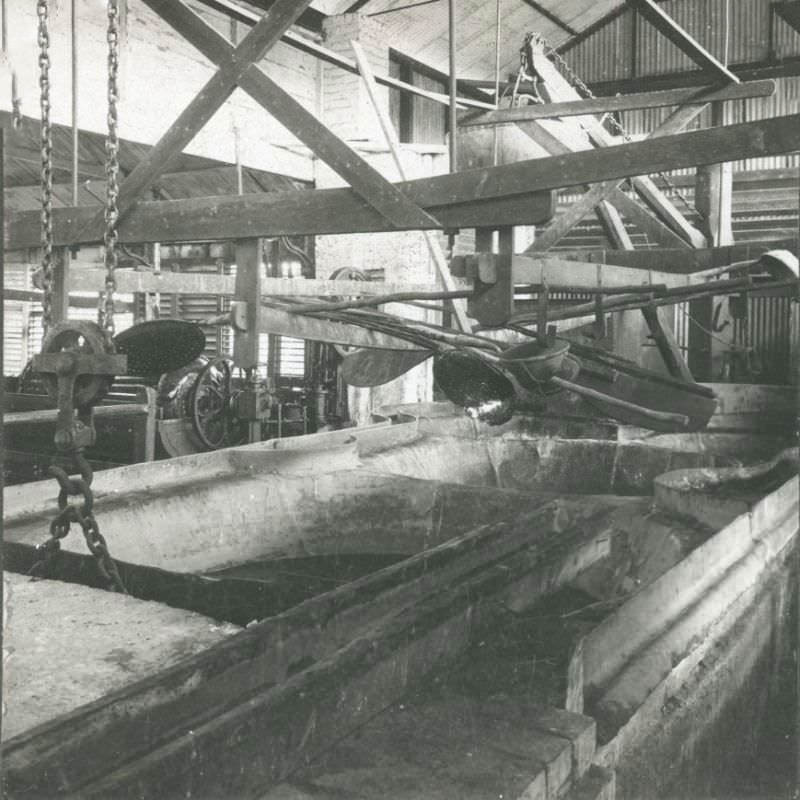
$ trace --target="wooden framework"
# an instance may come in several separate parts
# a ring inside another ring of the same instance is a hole
[[[505,165],[398,183],[395,187],[423,208],[432,210],[442,227],[451,228],[517,224],[539,224],[551,216],[552,200],[547,190],[662,171],[800,150],[800,114],[667,136],[657,139],[611,146],[602,150],[583,151],[546,159],[533,159]],[[391,231],[392,227],[377,211],[365,205],[352,190],[346,188],[138,203],[119,227],[121,242],[203,241],[254,236]],[[54,239],[58,246],[100,241],[101,227],[86,229],[95,212],[91,207],[54,209]],[[39,243],[39,213],[20,212],[8,215],[7,249],[37,247]]]

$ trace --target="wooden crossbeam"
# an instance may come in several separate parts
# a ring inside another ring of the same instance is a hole
[[[618,249],[629,250],[635,249],[618,210],[608,200],[604,200],[595,207],[595,213],[607,237],[614,247]]]
[[[614,188],[606,193],[604,183],[601,189],[597,189],[594,198],[608,198],[615,208],[647,235],[649,239],[664,247],[688,247],[685,241],[678,236],[658,219],[650,214],[636,201],[619,188],[619,182],[614,182]],[[565,143],[536,121],[516,122],[517,127],[553,156],[573,152]],[[582,210],[591,206],[588,197],[584,206],[580,208],[574,203],[562,214],[580,214],[579,218],[571,218],[567,227],[567,220],[562,220],[565,224],[563,235],[583,218],[588,211]],[[553,224],[560,224],[561,214]],[[528,251],[534,251],[532,246]],[[540,235],[546,235],[546,231]],[[633,249],[625,247],[621,249]]]
[[[627,0],[628,4],[637,10],[660,32],[701,67],[713,73],[722,80],[733,83],[739,82],[739,78],[717,59],[678,24],[652,0]]]
[[[237,82],[240,86],[305,144],[322,160],[348,182],[353,189],[398,229],[424,229],[439,226],[428,214],[403,195],[401,191],[387,180],[273,80],[257,65],[250,63],[242,71]],[[201,52],[222,70],[236,55],[241,47],[235,48],[213,28],[180,0],[165,5],[159,0],[143,0]]]
[[[684,218],[673,204],[655,185],[649,177],[641,176],[633,179],[633,185],[658,216],[674,231],[684,238],[694,247],[702,247],[706,245],[705,237]],[[534,52],[533,56],[534,66],[545,81],[551,94],[562,100],[579,98],[577,93],[551,62],[542,52]],[[675,133],[685,128],[691,120],[700,114],[704,106],[700,105],[693,105],[677,109],[650,135],[654,137]],[[568,123],[582,127],[597,147],[613,146],[617,141],[594,116],[588,115],[569,119]],[[659,170],[648,170],[648,175]]]
[[[532,105],[474,113],[464,116],[458,125],[463,128],[554,118],[625,111],[637,109],[699,104],[704,105],[709,102],[772,96],[775,91],[775,83],[772,79],[732,84],[719,88],[705,86],[629,94]]]
[[[607,198],[625,217],[635,224],[653,241],[664,247],[688,247],[687,243],[657,218],[648,213],[643,206],[620,189],[618,181],[596,183],[586,193],[558,215],[552,224],[539,234],[536,243],[528,248],[529,252],[541,252],[551,247],[588,214],[592,208],[596,208]],[[572,152],[564,142],[552,134],[539,123],[534,121],[517,124],[524,132],[552,155],[561,155]]]
[[[800,113],[752,122],[694,131],[595,150],[580,151],[552,158],[534,159],[405,182],[397,185],[413,202],[433,212],[444,227],[471,227],[487,225],[487,214],[507,215],[504,224],[539,224],[552,214],[552,200],[541,191],[706,164],[800,151]],[[119,228],[122,242],[175,241],[208,241],[285,233],[334,233],[388,230],[388,223],[348,188],[343,188],[139,203]],[[85,232],[86,223],[95,214],[92,208],[74,207],[53,210],[55,244],[95,242],[102,238],[102,225]],[[6,248],[38,247],[40,214],[33,211],[8,214]],[[527,217],[528,223],[515,221]]]
[[[235,277],[211,273],[197,273],[162,271],[157,272],[122,269],[116,273],[117,291],[125,293],[210,294],[231,297],[235,294]],[[263,296],[332,297],[344,295],[367,296],[399,292],[431,292],[439,287],[433,283],[408,283],[373,281],[357,281],[267,277],[261,279],[260,284]],[[105,271],[93,265],[75,265],[70,275],[70,292],[97,291],[103,288]]]
[[[786,249],[795,252],[798,246],[797,238],[788,240],[740,243],[732,245],[694,250],[688,249],[660,248],[656,250],[640,250],[632,252],[622,252],[614,250],[583,250],[559,251],[559,257],[564,259],[632,267],[643,270],[655,270],[665,273],[686,275],[743,261],[756,260],[765,252],[776,249]]]
[[[163,171],[171,159],[181,153],[202,128],[212,117],[233,92],[246,69],[256,60],[261,59],[310,4],[312,0],[277,0],[268,13],[263,16],[203,87],[156,144],[137,165],[120,185],[117,203],[119,220],[123,220],[137,201]],[[159,14],[180,5],[179,0],[144,1]],[[91,229],[102,225],[105,211],[101,210],[94,214],[92,221],[87,227]]]

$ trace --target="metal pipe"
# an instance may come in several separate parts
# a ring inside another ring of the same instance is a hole
[[[78,76],[77,71],[78,65],[77,48],[78,44],[77,27],[77,6],[78,0],[72,0],[71,7],[71,59],[72,127],[72,206],[78,206],[79,157],[78,148],[79,143],[78,120]]]
[[[456,52],[456,32],[455,9],[455,0],[448,0],[448,23],[449,45],[449,140],[450,172],[455,172],[457,168],[457,144],[456,140],[457,132],[457,103]]]

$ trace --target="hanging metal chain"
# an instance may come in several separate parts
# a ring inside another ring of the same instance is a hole
[[[70,478],[66,470],[54,464],[48,470],[56,478],[60,487],[58,499],[59,512],[50,524],[50,538],[36,548],[42,558],[31,567],[28,574],[37,577],[53,577],[61,547],[60,542],[69,533],[72,522],[80,524],[88,548],[96,560],[98,570],[108,589],[127,594],[117,566],[110,554],[93,513],[94,495],[91,486],[94,471],[81,450],[72,452],[72,459],[81,478]],[[81,496],[81,504],[70,504],[67,499],[71,496]]]
[[[45,335],[52,323],[53,260],[52,197],[53,186],[52,177],[52,134],[50,118],[50,92],[49,69],[50,69],[48,19],[48,0],[38,0],[37,5],[38,23],[40,105],[41,109],[41,232],[43,301],[43,327]]]
[[[111,337],[114,333],[114,293],[116,289],[115,270],[117,266],[117,234],[119,182],[118,106],[119,28],[119,17],[118,0],[108,0],[108,25],[107,30],[108,52],[108,81],[107,86],[108,112],[107,117],[108,131],[105,144],[106,152],[106,197],[104,243],[104,260],[106,272],[104,298],[97,321]]]
[[[595,96],[585,82],[578,76],[559,52],[540,35],[534,34],[535,38],[541,43],[544,49],[544,55],[551,58],[558,66],[571,84],[586,98],[595,99]],[[678,197],[688,211],[697,215],[702,218],[706,218],[687,198],[665,172],[661,172],[657,175],[663,181],[663,187]],[[612,114],[607,114],[606,118],[615,132],[621,136],[625,142],[632,142],[633,140],[630,134]]]

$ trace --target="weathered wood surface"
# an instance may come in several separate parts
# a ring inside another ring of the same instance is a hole
[[[694,131],[545,159],[531,159],[510,165],[472,170],[401,183],[397,186],[415,203],[433,212],[443,227],[471,227],[491,225],[493,215],[502,224],[539,224],[552,214],[552,197],[539,193],[552,189],[743,158],[782,154],[800,149],[800,115],[790,115],[760,121]],[[140,203],[120,225],[120,241],[130,242],[231,239],[260,235],[384,231],[388,223],[350,189],[330,189]],[[79,207],[54,210],[54,243],[69,244],[101,240],[101,228],[82,232],[94,210]],[[13,249],[39,246],[39,212],[22,212],[8,216],[7,247]]]
[[[757,97],[769,97],[775,93],[775,81],[763,80],[728,85],[720,88],[712,87],[695,87],[611,96],[524,106],[516,108],[501,109],[467,115],[459,122],[459,127],[464,128],[552,118],[623,111],[635,109],[685,105],[690,104],[705,104],[709,102]]]
[[[705,246],[705,240],[701,233],[688,223],[672,203],[655,185],[649,177],[643,175],[633,179],[632,185],[664,223],[695,247]],[[579,141],[584,131],[596,146],[602,148],[614,145],[619,139],[611,135],[596,117],[589,115],[568,119],[564,122],[574,130]],[[578,94],[549,60],[535,53],[534,64],[546,82],[551,92],[561,99],[578,98]],[[653,139],[675,134],[683,130],[702,110],[703,105],[681,107],[674,112],[651,133],[649,138]],[[534,242],[534,249],[545,250],[564,235],[564,227],[576,214],[579,206],[587,213],[592,207],[589,203],[594,197],[580,199],[574,206],[571,218],[559,225],[559,218],[546,230],[539,243]],[[616,185],[607,182],[600,198],[605,200]],[[651,173],[660,171],[651,169]]]
[[[244,699],[262,691],[269,707],[279,698],[296,703],[302,699],[302,690],[321,680],[323,694],[336,685],[335,695],[349,682],[344,673],[325,661],[377,623],[400,613],[400,629],[388,622],[388,630],[410,632],[408,626],[425,617],[424,601],[430,597],[441,621],[459,614],[458,598],[469,597],[469,590],[452,588],[458,579],[480,567],[474,587],[497,590],[542,561],[548,552],[551,560],[581,537],[581,525],[553,536],[556,508],[549,503],[512,523],[484,526],[374,574],[314,598],[174,666],[59,719],[46,728],[16,737],[4,745],[4,766],[10,797],[51,795],[66,789],[71,791],[119,766],[119,758],[141,757],[159,743],[159,733],[197,730],[204,720],[219,719],[210,726],[221,733],[226,727],[220,708],[239,701],[234,717],[257,715],[257,709]],[[169,761],[168,751],[140,760],[136,769]],[[285,726],[272,723],[272,733],[282,737],[294,728],[290,719]],[[376,660],[393,658],[392,647],[374,649]],[[335,661],[353,667],[346,648]],[[261,748],[260,760],[263,766],[263,741],[257,736],[249,744]],[[149,785],[151,797],[162,788],[157,781]],[[607,513],[608,506],[593,505],[593,513]],[[497,565],[510,558],[515,567],[511,570]],[[180,750],[194,734],[176,741]],[[369,659],[348,677],[376,662]],[[291,673],[313,665],[294,680]],[[365,638],[356,646],[361,658]],[[288,754],[275,753],[279,763]]]
[[[363,198],[394,226],[401,229],[437,227],[437,222],[384,177],[273,80],[251,58],[238,73],[237,84],[343,178]],[[250,54],[240,56],[240,51],[249,37],[263,24],[260,20],[241,44],[236,49],[209,24],[179,0],[166,4],[161,0],[144,0],[147,4],[223,71],[230,62],[237,63]],[[276,9],[272,7],[266,16],[271,17]]]
[[[261,278],[262,296],[267,297],[295,296],[300,297],[363,296],[399,292],[434,292],[438,287],[432,283],[403,283],[376,281],[356,281],[296,278],[268,278]],[[146,292],[156,292],[186,294],[215,294],[232,297],[235,293],[235,277],[227,275],[163,271],[159,273],[131,270],[118,270],[116,274],[118,291],[127,293]],[[105,271],[90,263],[72,271],[70,286],[71,291],[97,291],[103,288]]]
[[[310,4],[312,0],[277,0],[268,13],[261,18],[203,87],[162,136],[156,144],[120,184],[117,204],[119,219],[123,219],[144,192],[164,170],[171,159],[181,153],[184,149],[231,95],[241,77],[252,62],[261,58],[280,38]],[[180,5],[179,0],[167,2],[147,3],[159,14]],[[87,225],[92,230],[103,225],[104,211],[95,211]]]
[[[562,259],[632,267],[638,269],[686,275],[751,259],[756,260],[764,253],[776,249],[787,249],[793,252],[797,250],[798,242],[796,238],[761,242],[756,241],[724,246],[697,249],[677,248],[660,248],[653,250],[641,250],[630,252],[604,249],[600,250],[560,250],[558,256]]]
[[[522,549],[478,568],[468,578],[446,584],[438,575],[437,591],[422,596],[417,603],[385,616],[377,625],[353,629],[341,648],[318,656],[314,663],[276,686],[269,686],[234,705],[206,709],[206,715],[174,732],[173,738],[158,749],[123,766],[105,778],[81,787],[82,798],[156,797],[148,788],[156,785],[161,796],[190,791],[194,797],[212,797],[264,790],[399,698],[409,687],[458,655],[493,618],[493,609],[519,582],[526,582],[529,604],[563,580],[570,571],[581,568],[568,565],[582,536],[574,527],[559,534],[539,536]],[[259,671],[250,663],[251,682]],[[553,567],[554,562],[567,568],[565,572]]]
[[[694,382],[694,378],[684,358],[677,341],[668,325],[664,321],[662,314],[657,307],[646,305],[641,310],[651,335],[671,376],[689,382]]]

